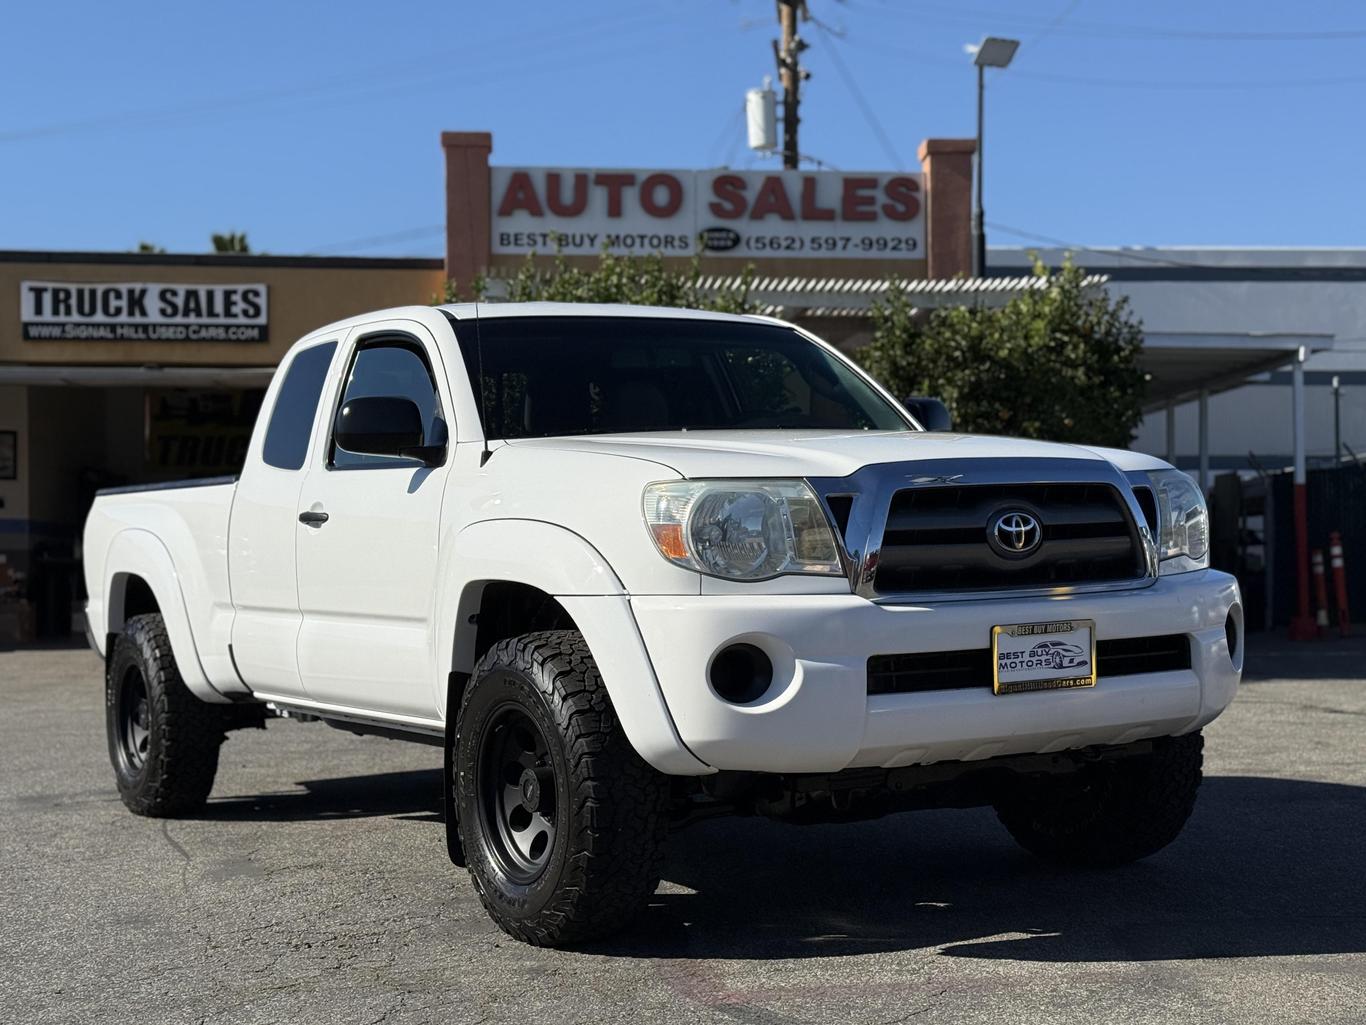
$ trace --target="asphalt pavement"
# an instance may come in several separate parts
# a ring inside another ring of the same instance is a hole
[[[0,652],[0,1020],[19,1023],[282,1023],[287,1022],[694,1023],[1088,1022],[1366,1022],[1366,643],[1333,641],[1314,645],[1256,644],[1238,702],[1207,731],[1207,777],[1195,815],[1179,842],[1145,862],[1111,872],[1059,872],[1022,853],[986,810],[922,812],[859,825],[803,827],[740,819],[705,822],[675,836],[661,889],[636,929],[610,942],[575,951],[536,950],[508,939],[484,916],[465,875],[444,857],[437,750],[288,721],[230,735],[210,806],[194,819],[161,821],[132,817],[118,801],[106,759],[99,661],[84,649]]]

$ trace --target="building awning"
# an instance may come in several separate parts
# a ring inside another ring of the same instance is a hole
[[[0,384],[45,386],[174,388],[220,388],[231,389],[266,388],[275,370],[274,366],[262,367],[98,366],[20,365],[0,364]]]
[[[1048,278],[1032,274],[984,278],[912,279],[779,276],[757,276],[748,280],[738,275],[702,275],[698,282],[700,289],[712,295],[738,291],[748,285],[750,299],[757,303],[761,314],[790,318],[833,317],[866,317],[874,302],[893,291],[901,291],[918,308],[967,305],[1000,306],[1021,293],[1048,288]],[[507,298],[509,280],[492,276],[486,280],[487,296],[492,302]],[[1109,281],[1105,274],[1089,274],[1082,283],[1085,288],[1100,288]]]
[[[1149,377],[1143,411],[1152,412],[1167,406],[1197,400],[1201,393],[1212,394],[1237,387],[1255,375],[1284,367],[1333,348],[1334,336],[1321,334],[1197,333],[1146,332],[1140,364]]]
[[[755,277],[749,281],[749,295],[767,315],[794,318],[866,316],[873,304],[893,292],[901,292],[917,309],[929,309],[945,306],[1001,306],[1020,294],[1046,289],[1050,283],[1047,277],[1031,274],[976,278],[926,279],[773,277]],[[740,290],[746,283],[741,275],[708,275],[700,278],[699,287],[714,294]],[[1105,274],[1090,274],[1083,279],[1083,288],[1101,288],[1109,281]]]

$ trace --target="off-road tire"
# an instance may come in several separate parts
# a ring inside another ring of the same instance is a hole
[[[625,926],[641,909],[658,886],[668,826],[669,780],[644,762],[625,737],[595,663],[581,634],[573,631],[545,631],[498,642],[479,662],[462,697],[452,754],[460,838],[475,890],[489,915],[508,935],[537,946],[563,946],[605,936]],[[489,811],[494,772],[485,768],[501,722],[525,715],[540,731],[546,746],[544,759],[553,769],[554,830],[538,876],[520,881],[507,872],[506,841],[500,841]]]
[[[1072,775],[1026,786],[996,804],[998,818],[1021,846],[1037,855],[1062,864],[1081,867],[1113,867],[1147,857],[1167,846],[1179,835],[1193,809],[1202,776],[1203,736],[1199,732],[1157,740],[1150,754],[1095,764]]]
[[[106,723],[110,757],[122,802],[135,814],[152,817],[174,817],[194,812],[205,804],[213,785],[227,721],[219,709],[197,698],[187,688],[177,668],[161,614],[145,614],[129,618],[114,643],[106,667]],[[122,753],[120,709],[126,680],[134,679],[129,674],[140,674],[145,691],[146,744],[139,765]]]

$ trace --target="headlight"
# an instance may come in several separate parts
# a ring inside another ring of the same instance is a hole
[[[803,481],[718,480],[660,483],[647,486],[643,498],[644,516],[657,549],[670,561],[708,575],[735,580],[760,580],[784,574],[839,575],[843,572],[832,531],[815,494]]]
[[[1157,544],[1160,573],[1165,575],[1207,568],[1209,564],[1209,517],[1203,493],[1197,484],[1185,473],[1172,469],[1148,473],[1155,492],[1158,512],[1158,531]]]

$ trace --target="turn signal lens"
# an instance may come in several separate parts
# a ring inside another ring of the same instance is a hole
[[[683,529],[680,524],[672,523],[656,523],[651,525],[651,530],[656,543],[663,555],[672,560],[684,560],[688,557],[683,538]]]

